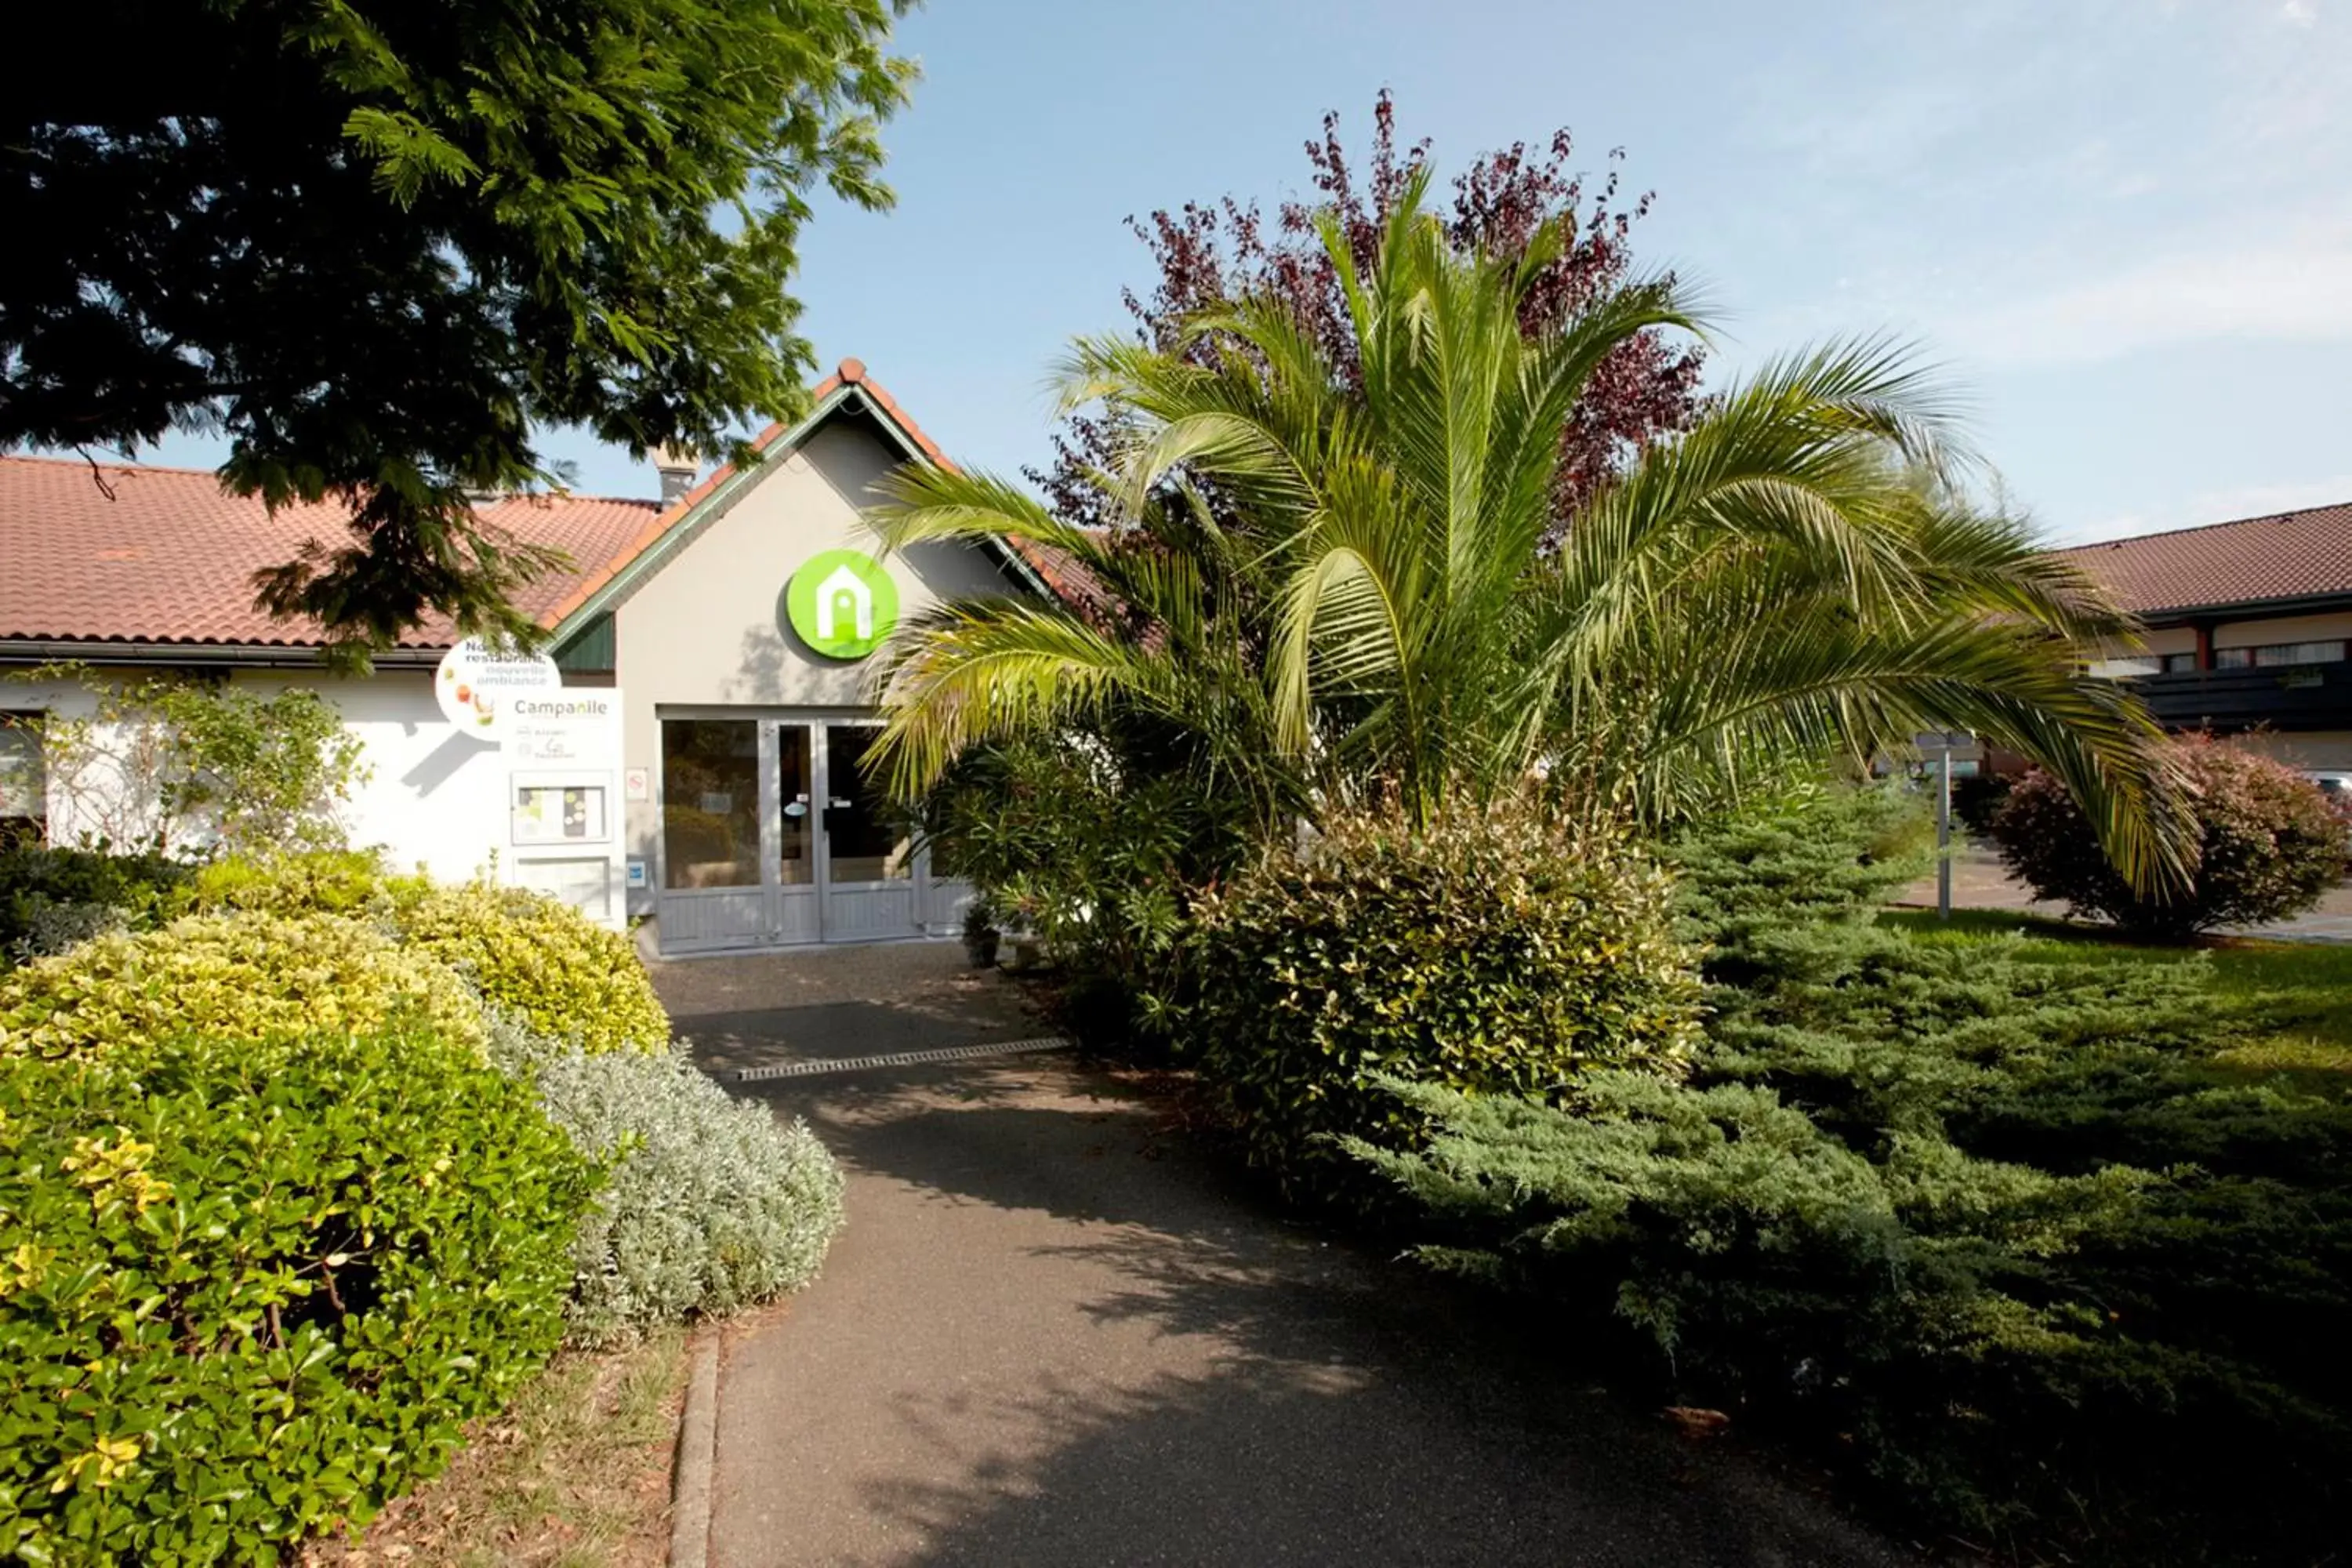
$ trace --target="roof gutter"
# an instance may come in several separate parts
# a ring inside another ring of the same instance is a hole
[[[2148,627],[2225,619],[2275,618],[2352,609],[2352,594],[2322,594],[2274,598],[2159,607],[2132,612],[2137,620]]]
[[[0,638],[0,664],[76,663],[107,667],[163,665],[230,666],[242,668],[324,668],[322,650],[315,647],[259,644],[206,644],[58,639]],[[437,665],[446,649],[404,647],[373,652],[371,661],[378,668],[431,668]]]

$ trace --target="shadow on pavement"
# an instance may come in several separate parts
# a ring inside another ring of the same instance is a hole
[[[1152,1106],[1107,1077],[1054,1067],[883,1074],[762,1096],[807,1118],[853,1173],[852,1231],[840,1267],[877,1287],[834,1321],[907,1310],[897,1362],[872,1379],[852,1380],[838,1358],[858,1352],[813,1310],[794,1325],[795,1389],[871,1387],[880,1399],[837,1448],[838,1492],[816,1496],[793,1468],[816,1448],[788,1450],[761,1479],[802,1539],[726,1561],[932,1563],[1882,1563],[1915,1561],[1876,1541],[1812,1494],[1731,1449],[1691,1446],[1655,1419],[1566,1376],[1535,1325],[1444,1284],[1284,1219],[1232,1168],[1161,1126]],[[882,1226],[933,1238],[901,1256]]]

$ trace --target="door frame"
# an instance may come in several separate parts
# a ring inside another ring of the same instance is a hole
[[[726,952],[906,940],[937,934],[944,901],[961,905],[966,895],[961,884],[932,881],[928,847],[917,843],[907,879],[836,885],[832,880],[831,847],[821,808],[833,798],[828,733],[833,726],[878,725],[882,719],[874,710],[663,704],[656,706],[652,799],[654,854],[651,858],[657,916],[676,901],[757,897],[761,912],[757,929],[677,945],[667,932],[662,933],[662,951],[684,952]],[[756,886],[720,889],[670,889],[667,884],[667,768],[661,747],[666,721],[737,721],[756,723],[761,881]],[[809,737],[807,770],[814,824],[811,827],[812,881],[787,885],[779,875],[784,805],[779,775],[782,730],[800,727]],[[835,893],[885,892],[904,889],[909,915],[904,928],[842,933],[842,908],[832,903]]]

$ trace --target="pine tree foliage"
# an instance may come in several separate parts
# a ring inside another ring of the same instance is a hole
[[[1546,1294],[1564,1309],[1563,1331],[1648,1345],[1653,1387],[1811,1436],[1856,1462],[1888,1500],[1948,1528],[2109,1562],[2308,1561],[2328,1548],[2352,1473],[2352,1378],[2340,1342],[2352,1304],[2352,1111],[2339,1100],[2216,1071],[2231,1029],[2214,1009],[2205,960],[2059,963],[2022,942],[1939,945],[1878,925],[1870,916],[1872,805],[1847,802],[1817,814],[1786,810],[1685,839],[1685,920],[1712,937],[1709,1037],[1685,1079],[1615,1069],[1587,1075],[1556,1105],[1396,1082],[1393,1091],[1443,1129],[1424,1151],[1357,1150],[1425,1205],[1433,1264]],[[1843,875],[1853,898],[1824,896]]]

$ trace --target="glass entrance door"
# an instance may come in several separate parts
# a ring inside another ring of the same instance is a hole
[[[930,888],[910,830],[890,811],[878,773],[866,760],[882,728],[874,723],[753,717],[664,718],[661,721],[661,868],[657,906],[664,950],[681,952],[908,936],[924,931]],[[930,910],[931,925],[952,917]]]
[[[664,719],[661,723],[661,880],[657,901],[663,946],[676,952],[756,945],[769,939],[775,921],[766,848],[769,786],[765,758],[770,739],[758,721],[750,719]]]
[[[822,916],[817,862],[821,809],[808,725],[766,721],[767,748],[772,755],[775,802],[767,856],[772,869],[772,941],[788,944],[823,940]]]
[[[823,838],[823,927],[825,941],[856,940],[914,934],[917,931],[915,847],[910,831],[890,813],[878,773],[866,760],[882,727],[865,723],[823,724],[825,803]]]

